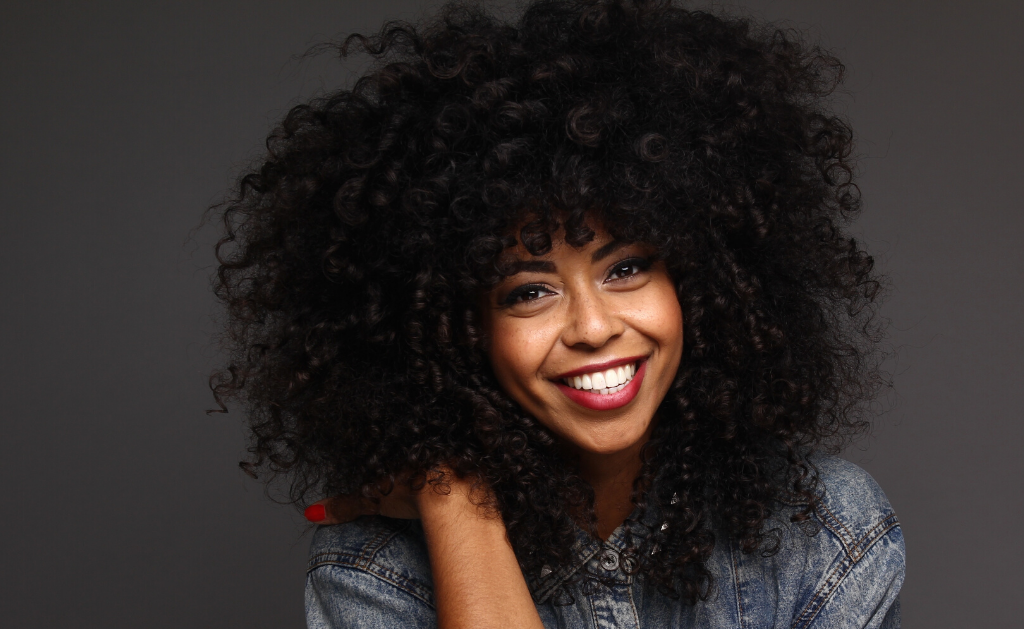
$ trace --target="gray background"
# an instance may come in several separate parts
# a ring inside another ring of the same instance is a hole
[[[272,503],[235,466],[246,444],[239,414],[207,417],[206,373],[217,358],[212,343],[209,230],[188,241],[189,231],[259,149],[269,126],[300,98],[345,81],[360,65],[341,66],[328,59],[299,62],[292,55],[342,32],[375,30],[385,17],[415,18],[434,4],[409,0],[250,2],[4,2],[0,14],[0,464],[3,492],[0,526],[0,623],[6,627],[301,627],[306,528],[292,509]],[[1022,568],[1022,361],[1024,312],[1021,185],[1024,96],[1024,3],[1012,1],[748,1],[741,10],[805,29],[839,54],[851,70],[841,106],[858,131],[865,213],[857,228],[893,279],[894,292],[884,311],[891,321],[897,385],[871,437],[847,454],[880,481],[904,523],[909,564],[902,606],[907,627],[1019,627]]]

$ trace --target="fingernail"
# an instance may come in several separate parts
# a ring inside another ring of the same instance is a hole
[[[306,519],[312,522],[320,522],[326,518],[326,510],[323,504],[313,504],[306,508],[304,512]]]

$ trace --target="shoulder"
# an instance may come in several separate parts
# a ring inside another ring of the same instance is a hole
[[[417,520],[400,520],[382,517],[362,517],[350,523],[318,527],[313,537],[308,566],[309,572],[329,566],[367,573],[408,592],[433,607],[432,582],[426,544]]]
[[[855,561],[868,550],[873,543],[894,529],[899,529],[899,522],[895,512],[878,483],[864,469],[839,457],[818,455],[812,461],[818,471],[822,491],[820,499],[815,504],[815,516],[843,547],[844,551]]]
[[[904,547],[902,534],[896,514],[881,488],[869,474],[858,466],[836,457],[818,455],[811,459],[819,478],[819,499],[814,503],[809,520],[794,524],[790,518],[804,510],[801,505],[785,504],[774,514],[769,529],[779,542],[775,553],[741,553],[735,543],[717,553],[718,573],[731,576],[721,582],[722,587],[735,590],[732,596],[719,597],[723,606],[730,600],[738,601],[736,614],[749,617],[743,622],[810,629],[818,627],[890,627],[898,624],[898,595],[904,576]]]
[[[431,626],[434,622],[434,603],[429,558],[419,521],[399,520],[377,516],[361,518],[346,524],[318,527],[313,535],[307,571],[306,604],[307,622],[310,627],[364,626],[369,627],[387,626],[395,621],[410,626]]]
[[[905,573],[905,547],[899,521],[889,501],[876,481],[859,466],[837,457],[819,455],[812,459],[820,481],[820,498],[814,503],[813,516],[817,526],[791,526],[778,558],[787,564],[777,568],[780,581],[785,581],[794,595],[784,607],[788,607],[793,627],[868,627],[891,626],[894,616],[898,624],[898,595]]]

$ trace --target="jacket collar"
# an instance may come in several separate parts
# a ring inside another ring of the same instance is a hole
[[[601,564],[601,559],[607,554],[612,554],[616,567],[621,563],[621,555],[627,548],[627,535],[625,523],[618,527],[607,540],[600,540],[577,526],[575,530],[576,536],[572,551],[572,559],[569,564],[557,567],[544,566],[539,573],[527,576],[526,581],[536,603],[545,603],[581,571],[589,570],[607,579],[622,583],[631,583],[634,576],[618,568],[610,570]],[[660,518],[654,508],[648,507],[642,518],[639,509],[635,509],[629,518],[633,538],[647,538]]]

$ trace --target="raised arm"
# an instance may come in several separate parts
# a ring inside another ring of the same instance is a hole
[[[350,521],[361,515],[379,514],[394,518],[420,518],[426,539],[433,583],[433,597],[437,612],[437,626],[443,629],[490,629],[494,628],[539,629],[543,626],[507,536],[503,520],[487,505],[485,491],[471,481],[448,474],[450,492],[442,493],[429,486],[414,494],[401,486],[378,503],[349,497],[337,497],[312,504],[306,511],[307,518],[319,524],[336,524]],[[372,612],[373,617],[399,619],[404,612],[419,618],[420,614],[415,596],[409,597],[410,608],[404,611],[405,592],[396,603],[396,609],[390,609],[389,595],[370,601],[364,599],[365,591],[377,591],[372,588],[354,587],[358,596],[347,593],[352,579],[365,576],[329,573],[319,570],[313,576],[332,582],[307,589],[307,609],[311,601],[313,610],[347,610],[348,615]],[[340,614],[319,614],[319,627],[350,626],[344,623],[333,624]],[[332,601],[335,596],[346,600]]]
[[[443,629],[499,629],[543,629],[542,624],[500,517],[485,507],[477,506],[471,498],[472,485],[470,481],[456,479],[451,484],[451,492],[446,495],[427,488],[416,496],[427,541],[433,579],[439,627]]]

